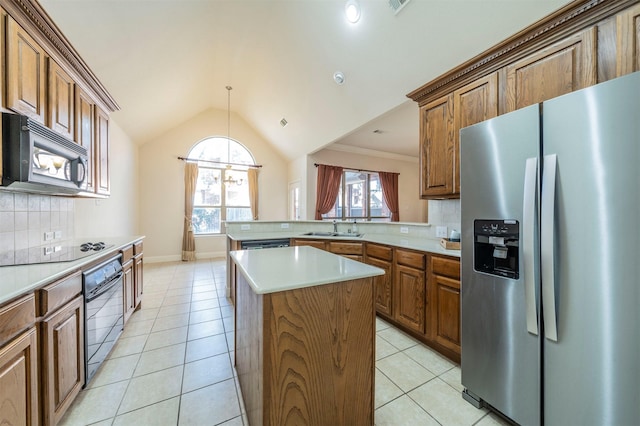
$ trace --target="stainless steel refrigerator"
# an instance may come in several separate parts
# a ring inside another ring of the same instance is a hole
[[[461,130],[462,294],[462,381],[465,399],[477,405],[488,404],[516,422],[525,425],[640,425],[640,71],[535,105],[465,128]]]

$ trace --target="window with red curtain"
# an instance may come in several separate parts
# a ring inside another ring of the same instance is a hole
[[[370,171],[353,170],[345,169],[341,173],[338,190],[333,200],[332,206],[327,210],[320,214],[320,219],[336,219],[346,221],[356,220],[365,221],[387,221],[391,220],[392,214],[383,195],[383,188],[379,173]]]

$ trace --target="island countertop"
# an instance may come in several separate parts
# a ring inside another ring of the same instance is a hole
[[[245,250],[231,251],[230,255],[234,260],[240,271],[256,294],[265,294],[363,278],[384,275],[384,270],[318,249],[306,246],[274,248],[262,250]]]

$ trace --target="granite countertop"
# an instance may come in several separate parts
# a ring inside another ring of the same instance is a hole
[[[328,237],[313,235],[315,236],[303,235],[305,232],[297,231],[252,232],[248,231],[244,232],[228,233],[227,236],[233,240],[244,241],[275,239],[283,238],[288,239],[292,238],[301,239],[305,238],[310,239],[324,239],[338,241],[342,240],[347,241],[359,241],[376,243],[415,250],[456,257],[460,257],[461,250],[448,250],[443,248],[440,244],[440,240],[425,238],[418,238],[401,235],[393,235],[381,233],[365,233],[360,237],[338,237],[328,236]]]
[[[13,266],[4,266],[0,267],[0,305],[8,301],[31,292],[47,284],[81,269],[85,266],[103,257],[106,258],[114,255],[123,248],[131,244],[144,238],[144,236],[125,236],[121,237],[95,238],[90,239],[86,238],[82,239],[82,243],[88,240],[103,241],[107,244],[113,246],[109,248],[75,261]]]
[[[300,246],[296,247],[273,248],[268,250],[247,250],[231,251],[230,255],[234,260],[240,270],[256,294],[264,294],[351,280],[370,277],[384,274],[384,270],[312,247]]]

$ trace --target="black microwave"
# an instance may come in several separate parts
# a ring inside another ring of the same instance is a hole
[[[66,195],[73,194],[86,190],[87,186],[87,150],[80,145],[56,133],[39,123],[24,115],[8,113],[2,113],[2,148],[0,166],[0,172],[3,188],[23,191]]]

